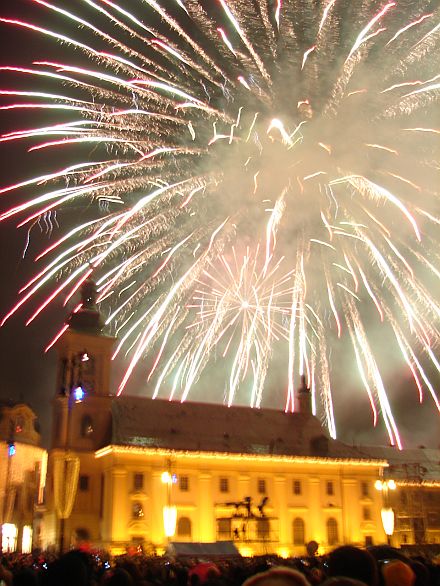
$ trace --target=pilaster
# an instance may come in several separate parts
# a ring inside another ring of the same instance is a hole
[[[358,543],[362,542],[361,527],[360,510],[358,488],[358,484],[356,480],[351,478],[342,478],[341,483],[341,491],[342,531],[342,541],[345,543]]]
[[[166,487],[162,482],[162,474],[165,468],[155,468],[152,473],[152,480],[151,484],[152,488],[152,495],[151,502],[152,506],[151,517],[151,539],[153,543],[157,545],[164,544],[166,540],[163,521],[163,508],[166,503]]]
[[[287,504],[287,484],[285,476],[278,475],[274,477],[275,498],[274,500],[276,515],[279,519],[279,542],[280,546],[290,545],[292,540],[289,535],[289,518]]]
[[[207,472],[201,472],[198,477],[198,516],[199,538],[200,542],[214,542],[216,538],[215,515],[214,510],[212,488],[212,475]]]
[[[110,473],[110,492],[109,496],[111,505],[110,518],[111,519],[110,532],[111,542],[116,543],[124,542],[127,538],[128,514],[128,501],[127,496],[128,492],[127,479],[127,470],[122,467],[114,467]]]
[[[313,477],[308,478],[308,487],[307,494],[308,492],[307,504],[309,511],[309,522],[310,526],[308,532],[306,526],[306,533],[310,536],[310,540],[314,540],[320,543],[326,542],[326,536],[324,519],[321,513],[322,505],[320,490],[320,482],[319,478]]]

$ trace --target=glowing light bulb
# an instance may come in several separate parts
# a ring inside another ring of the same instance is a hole
[[[85,392],[81,386],[79,386],[75,388],[73,392],[74,399],[76,403],[82,402],[85,396]]]

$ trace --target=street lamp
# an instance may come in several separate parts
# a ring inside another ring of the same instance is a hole
[[[171,505],[171,492],[172,484],[177,483],[177,477],[175,474],[171,474],[170,469],[170,462],[168,465],[168,470],[162,473],[161,478],[162,483],[166,485],[167,489],[167,499],[166,504],[163,508],[163,515],[164,531],[165,535],[168,539],[174,536],[176,527],[177,513],[177,508]]]
[[[381,509],[381,513],[382,523],[384,531],[387,536],[387,541],[388,545],[391,545],[391,537],[394,531],[394,511],[390,505],[389,498],[389,490],[396,490],[396,482],[392,479],[385,480],[383,479],[378,479],[375,483],[376,490],[381,491],[383,496],[383,505]]]

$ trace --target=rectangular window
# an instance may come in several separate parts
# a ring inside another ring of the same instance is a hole
[[[410,530],[411,528],[411,519],[408,517],[397,517],[396,521],[397,527],[399,531],[406,530]]]
[[[428,511],[427,514],[427,523],[428,527],[434,529],[434,528],[439,529],[440,527],[440,511]]]
[[[329,497],[330,496],[334,495],[334,485],[333,481],[327,481],[326,486],[326,493]]]
[[[180,491],[187,492],[189,491],[189,477],[187,476],[179,476],[179,487]]]
[[[266,494],[266,483],[265,479],[258,479],[258,493],[261,494]]]
[[[87,475],[80,475],[79,478],[78,486],[80,491],[88,491],[89,487],[89,476]]]
[[[270,523],[268,519],[264,518],[258,518],[257,521],[257,538],[259,539],[268,540],[270,536]]]
[[[144,484],[144,477],[143,473],[135,473],[133,477],[133,488],[136,492],[137,491],[143,490]]]
[[[365,498],[369,497],[369,483],[364,481],[362,482],[361,483],[361,494],[363,498]]]
[[[301,481],[297,480],[294,480],[293,483],[293,493],[296,495],[300,495],[302,494],[302,490]]]
[[[218,539],[221,540],[230,540],[231,538],[231,519],[227,518],[221,518],[217,520],[218,526]]]
[[[371,511],[369,507],[363,507],[363,519],[366,520],[370,520],[371,518]]]
[[[219,489],[221,493],[228,493],[229,491],[229,479],[224,477],[221,477],[219,480]]]

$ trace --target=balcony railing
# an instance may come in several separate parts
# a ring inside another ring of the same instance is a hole
[[[232,540],[236,542],[249,543],[247,542],[262,543],[272,543],[279,542],[278,519],[270,517],[239,519],[232,517],[221,517],[216,520],[217,529],[216,538],[219,541],[228,541]]]

